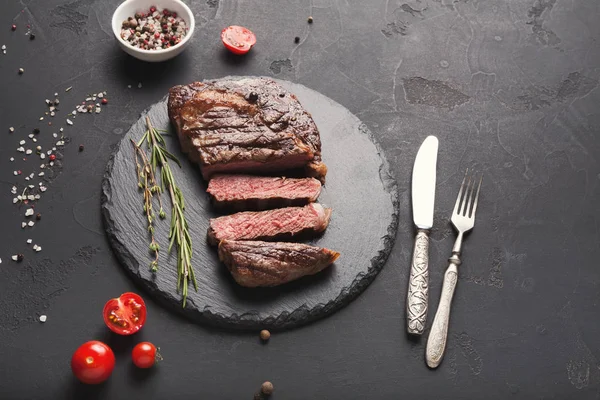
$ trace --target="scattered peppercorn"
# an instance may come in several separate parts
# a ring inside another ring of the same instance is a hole
[[[31,39],[29,40],[34,40],[35,38],[35,34],[31,33],[29,37]]]
[[[40,133],[40,129],[38,128],[34,128],[33,131],[34,134],[38,134]]]
[[[19,74],[23,74],[24,73],[24,69],[23,68],[19,68],[18,72]]]
[[[261,330],[260,333],[260,338],[264,341],[265,341],[269,340],[271,335],[269,331],[267,330]]]
[[[261,385],[261,389],[262,393],[268,396],[272,394],[274,389],[274,387],[272,383],[268,381],[266,381]]]
[[[54,161],[56,158],[57,157],[53,154],[52,153],[49,157],[50,162],[51,161]]]
[[[17,262],[22,262],[24,258],[24,255],[22,254],[18,254],[17,257]]]
[[[105,98],[103,98],[101,102],[103,105],[104,105],[108,104],[108,100]]]
[[[11,27],[11,30],[14,31],[18,28],[17,27],[14,23]]]
[[[41,220],[42,215],[40,214],[42,213],[37,213],[36,216],[36,220]]]
[[[248,94],[248,101],[253,103],[257,101],[258,99],[258,95],[257,93],[253,91]]]
[[[313,23],[313,17],[311,16],[308,17],[308,22],[309,24]]]
[[[81,144],[79,146],[79,150],[81,153],[84,149],[84,146],[85,145]]]
[[[296,36],[294,40],[295,43],[299,43],[300,41],[300,37]]]

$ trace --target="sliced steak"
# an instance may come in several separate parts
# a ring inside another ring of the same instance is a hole
[[[268,177],[248,175],[217,175],[210,180],[207,191],[211,196],[214,204],[219,208],[239,211],[248,210],[262,210],[290,206],[299,206],[316,201],[321,191],[321,182],[313,178],[302,178]]]
[[[208,234],[209,243],[216,245],[222,240],[265,240],[288,239],[300,234],[313,234],[323,232],[328,225],[332,210],[315,203],[302,207],[290,207],[272,210],[252,212],[248,211],[211,219]]]
[[[324,181],[327,169],[321,160],[321,143],[318,130],[311,116],[300,104],[296,96],[288,92],[275,81],[264,78],[245,78],[241,79],[226,79],[195,83],[170,88],[168,106],[169,117],[177,129],[181,145],[192,161],[199,163],[204,178],[209,179],[213,174],[221,172],[266,172],[270,173],[304,167],[308,175]]]
[[[328,249],[296,243],[253,241],[240,241],[222,240],[219,245],[219,258],[227,267],[235,280],[239,285],[247,287],[276,286],[299,278],[303,276],[316,274],[332,264],[340,255],[339,253]]]

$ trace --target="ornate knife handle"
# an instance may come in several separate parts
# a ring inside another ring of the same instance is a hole
[[[450,259],[450,264],[444,275],[442,290],[439,304],[431,329],[426,348],[426,363],[430,368],[434,368],[438,367],[442,360],[445,351],[447,340],[449,320],[452,301],[457,282],[458,274],[457,267],[460,263],[460,259],[456,253]]]
[[[408,333],[416,335],[421,335],[425,328],[428,306],[428,265],[429,239],[427,230],[419,229],[416,236],[412,260],[407,299],[407,329]]]

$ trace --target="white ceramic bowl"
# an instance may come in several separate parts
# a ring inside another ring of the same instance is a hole
[[[172,58],[181,53],[187,47],[195,29],[195,19],[189,7],[180,0],[125,0],[115,11],[112,17],[112,30],[121,48],[127,53],[134,57],[144,61],[153,62],[161,62]],[[136,12],[142,11],[147,12],[151,6],[155,6],[161,10],[166,8],[177,13],[186,23],[188,31],[180,43],[167,49],[147,50],[134,47],[120,37],[121,32],[122,22],[130,17],[133,17]]]

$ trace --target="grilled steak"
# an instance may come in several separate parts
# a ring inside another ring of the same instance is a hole
[[[321,183],[313,178],[295,178],[267,177],[247,175],[217,175],[210,180],[207,191],[211,196],[215,205],[220,208],[232,209],[240,211],[245,210],[261,210],[289,206],[298,206],[313,202],[318,198],[321,190]]]
[[[211,219],[208,234],[209,243],[216,245],[222,240],[266,240],[287,239],[302,233],[316,233],[323,232],[329,224],[331,209],[322,207],[319,203],[312,203],[303,207],[290,207],[266,211],[250,212],[243,212]]]
[[[304,167],[308,175],[324,181],[327,169],[321,160],[321,144],[318,130],[311,116],[300,104],[297,98],[272,80],[263,78],[246,78],[238,80],[226,79],[172,87],[169,92],[168,109],[170,120],[176,126],[181,145],[192,161],[199,163],[204,178],[209,179],[213,174],[221,172],[266,172],[270,173]]]
[[[303,276],[316,274],[330,265],[339,257],[339,253],[331,250],[297,243],[267,242],[259,241],[240,241],[222,240],[219,245],[219,258],[226,265],[236,282],[242,286],[249,287],[274,286],[289,282]]]

